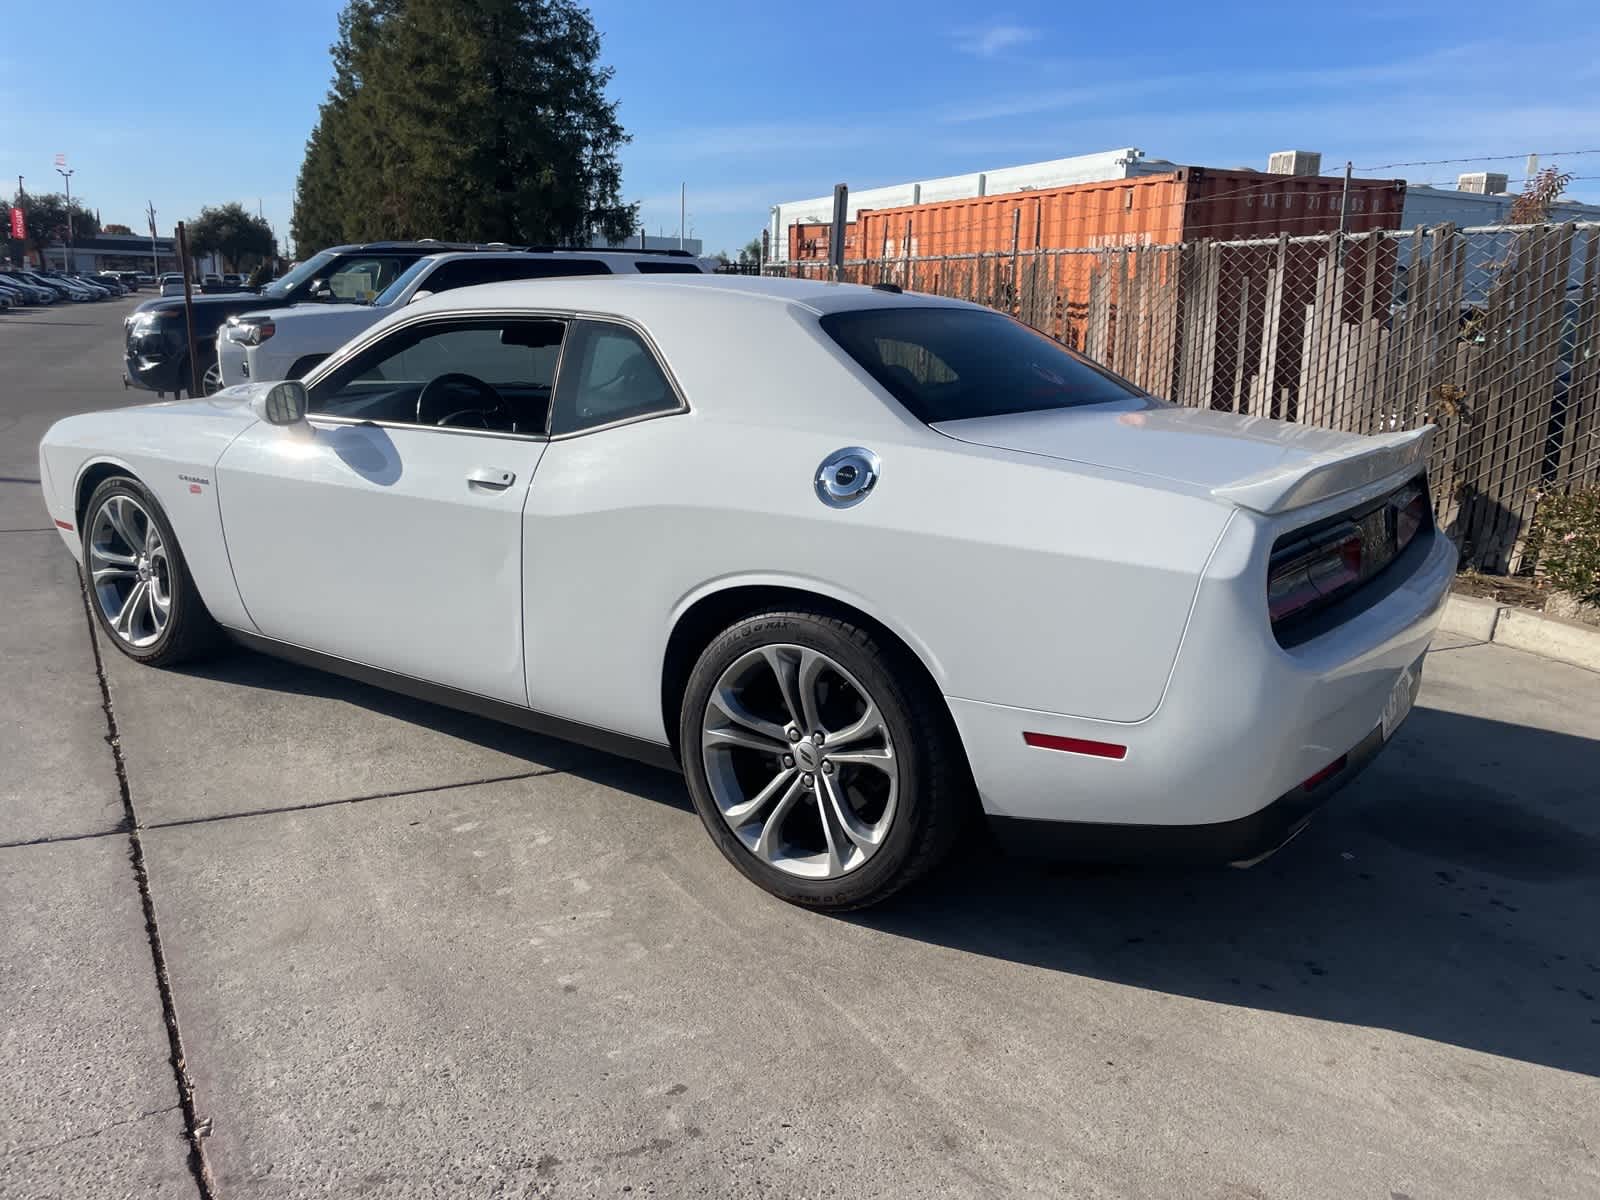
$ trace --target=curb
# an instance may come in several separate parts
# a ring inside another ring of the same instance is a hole
[[[1533,653],[1600,672],[1600,628],[1478,598],[1452,594],[1447,598],[1440,626],[1441,631]]]

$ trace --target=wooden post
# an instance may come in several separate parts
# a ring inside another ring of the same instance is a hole
[[[176,229],[176,238],[184,284],[184,304],[188,357],[190,368],[191,397],[202,395],[201,379],[202,375],[197,357],[192,304],[191,265],[184,222],[178,222]]]

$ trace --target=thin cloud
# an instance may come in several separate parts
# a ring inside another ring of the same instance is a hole
[[[1038,40],[1041,31],[1033,28],[1007,23],[1000,23],[984,27],[962,31],[956,38],[956,47],[964,53],[991,59],[1007,50]]]

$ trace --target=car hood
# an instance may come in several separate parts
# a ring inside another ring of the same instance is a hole
[[[331,328],[345,329],[350,328],[359,329],[380,319],[392,312],[393,308],[351,303],[318,303],[312,304],[283,306],[259,312],[254,315],[271,318],[275,322],[296,324],[320,329],[325,322]]]
[[[192,295],[192,305],[197,315],[220,322],[229,315],[269,307],[275,305],[282,307],[281,303],[265,299],[252,293],[201,294],[196,287]],[[180,296],[153,298],[139,305],[135,311],[183,314],[184,299]]]
[[[933,429],[966,442],[1164,479],[1207,491],[1220,500],[1265,512],[1277,512],[1305,505],[1416,466],[1425,459],[1433,428],[1369,437],[1265,418],[1171,406],[1138,407],[1112,404],[940,422]]]

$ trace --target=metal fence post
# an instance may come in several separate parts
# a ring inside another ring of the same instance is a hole
[[[848,204],[848,188],[846,184],[840,183],[834,187],[832,222],[830,233],[829,254],[830,277],[835,281],[839,280],[844,260],[845,230]]]
[[[1012,309],[1020,312],[1019,248],[1021,212],[1020,206],[1013,209],[1013,225],[1011,243],[1011,262],[1010,301]]]

